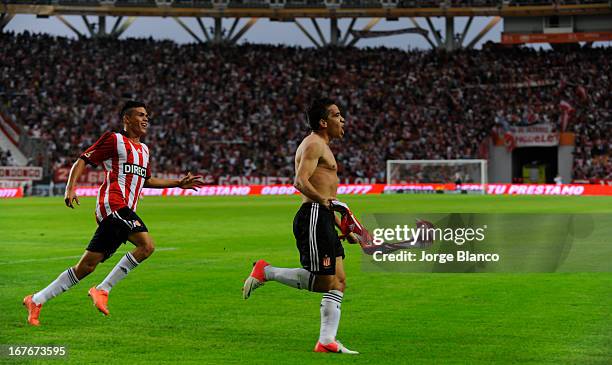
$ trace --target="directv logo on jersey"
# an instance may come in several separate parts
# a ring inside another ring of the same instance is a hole
[[[133,164],[123,164],[123,173],[126,174],[134,174],[144,178],[146,178],[146,168]]]

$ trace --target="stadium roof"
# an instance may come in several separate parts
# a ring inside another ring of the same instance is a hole
[[[33,14],[41,16],[64,15],[152,16],[177,17],[221,17],[225,18],[260,17],[283,20],[291,20],[298,17],[321,18],[364,18],[380,17],[384,18],[417,17],[499,16],[503,17],[524,16],[577,15],[612,14],[612,8],[609,1],[589,1],[585,3],[565,5],[556,5],[552,2],[540,1],[493,1],[489,0],[473,1],[465,1],[462,6],[445,1],[371,0],[304,0],[300,1],[270,0],[179,0],[169,1],[165,0],[67,1],[10,0],[3,5],[3,12],[10,14]]]

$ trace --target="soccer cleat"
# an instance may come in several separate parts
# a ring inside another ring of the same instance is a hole
[[[318,341],[313,352],[330,353],[334,353],[351,354],[355,355],[360,353],[355,351],[350,350],[340,343],[340,342],[336,340],[325,345]]]
[[[88,294],[92,299],[95,307],[106,316],[108,316],[109,312],[107,304],[108,300],[108,292],[104,290],[100,290],[95,287],[89,288]]]
[[[262,260],[258,260],[255,264],[249,276],[245,281],[243,288],[243,298],[248,299],[253,291],[264,284],[266,282],[264,268],[269,265],[266,261]]]
[[[35,304],[32,299],[32,295],[27,295],[23,300],[23,304],[28,311],[28,316],[27,320],[30,325],[36,326],[40,325],[39,319],[40,311],[42,307],[42,304]]]

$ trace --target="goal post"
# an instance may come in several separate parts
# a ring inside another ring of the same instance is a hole
[[[479,159],[457,159],[455,160],[388,160],[386,168],[386,177],[387,185],[416,184],[448,184],[457,183],[459,189],[461,185],[469,186],[473,190],[478,190],[484,193],[487,182],[487,160]]]

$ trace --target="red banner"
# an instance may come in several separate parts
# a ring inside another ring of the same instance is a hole
[[[177,188],[161,189],[143,189],[143,196],[236,196],[259,195],[295,195],[300,193],[291,185],[213,185],[203,187],[196,191]],[[560,185],[545,184],[484,184],[486,194],[495,195],[606,195],[612,196],[612,186],[606,185],[567,184]],[[447,184],[398,184],[394,185],[376,184],[340,184],[338,188],[338,195],[358,195],[390,193],[424,193],[474,191],[480,191],[484,185],[476,184],[462,184],[460,187],[452,183]],[[78,187],[76,195],[85,196],[97,196],[98,187]]]
[[[612,40],[612,32],[583,32],[579,33],[540,33],[526,34],[502,33],[501,42],[503,44],[543,43],[566,43],[587,42],[608,41]]]
[[[170,196],[182,196],[186,195],[193,196],[217,196],[240,195],[295,195],[299,193],[293,185],[230,185],[228,186],[220,185],[214,186],[206,186],[201,188],[197,191],[191,190],[185,190],[178,188],[163,189],[161,193],[155,195]],[[338,195],[345,195],[379,194],[383,192],[384,184],[368,184],[364,185],[358,184],[341,184],[338,188]],[[143,194],[154,193],[149,190],[157,190],[155,189],[144,189]]]
[[[105,172],[102,170],[95,170],[87,167],[79,179],[78,182],[82,184],[103,184],[105,177]],[[62,167],[54,170],[53,179],[54,183],[64,183],[68,181],[70,171],[70,167]]]
[[[492,195],[612,195],[612,188],[608,189],[596,189],[600,186],[594,185],[566,184],[559,185],[545,184],[486,184],[486,193]]]
[[[20,187],[16,188],[0,188],[0,199],[3,198],[18,198],[23,197],[23,189]]]
[[[573,180],[572,183],[581,184],[591,184],[608,185],[612,185],[612,179],[606,179],[595,178],[591,179],[581,179]]]
[[[42,167],[24,166],[0,166],[0,179],[11,180],[41,180],[43,176],[43,172]]]
[[[547,184],[484,184],[485,193],[489,195],[555,195],[578,196],[612,196],[612,185],[590,184],[563,184],[559,185]],[[295,195],[300,193],[291,185],[212,185],[203,187],[196,191],[177,188],[156,189],[146,188],[142,190],[142,196],[216,196]],[[358,195],[392,193],[456,193],[482,190],[483,185],[477,184],[463,184],[459,186],[452,183],[446,184],[398,184],[394,185],[376,184],[340,184],[338,188],[338,195]],[[23,197],[23,188],[0,188],[0,198],[17,197]],[[76,189],[77,195],[84,197],[97,195],[99,187],[93,186],[81,186]]]
[[[205,184],[226,186],[243,185],[285,185],[293,183],[293,177],[261,176],[238,176],[226,175],[216,176],[203,174]],[[79,183],[83,185],[99,185],[103,183],[105,178],[105,172],[101,169],[93,169],[88,166],[79,179]],[[64,183],[68,181],[70,167],[55,168],[53,179],[54,183]],[[376,178],[358,178],[344,179],[342,182],[349,184],[371,184],[376,183]],[[185,174],[169,173],[154,173],[155,177],[167,179],[181,179]]]

